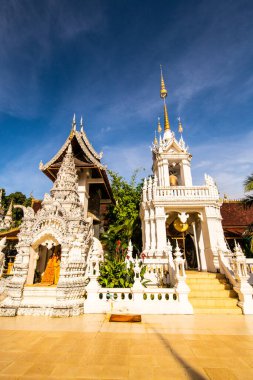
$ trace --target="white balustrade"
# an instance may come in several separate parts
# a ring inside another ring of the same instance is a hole
[[[183,200],[192,199],[196,200],[211,199],[217,198],[218,200],[218,195],[214,195],[210,190],[210,187],[204,186],[194,186],[190,187],[180,186],[177,186],[173,187],[158,187],[156,188],[156,192],[154,194],[154,199],[157,200],[169,200],[173,201],[173,200],[177,201],[181,199]]]
[[[186,308],[184,303],[180,301],[180,296],[174,288],[145,288],[136,290],[133,288],[100,288],[94,293],[87,289],[86,299],[84,303],[84,313],[123,313],[128,314],[128,313],[151,314],[192,314],[192,310],[187,307]]]
[[[253,289],[250,283],[250,276],[246,269],[248,269],[247,260],[244,255],[239,244],[235,244],[234,253],[230,252],[223,252],[219,246],[218,248],[219,260],[219,264],[221,272],[226,276],[232,285],[234,290],[238,293],[239,301],[237,306],[241,307],[244,314],[253,314]]]

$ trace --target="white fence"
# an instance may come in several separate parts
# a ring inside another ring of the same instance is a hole
[[[122,313],[129,314],[127,313],[142,314],[193,314],[192,305],[184,299],[181,299],[181,294],[177,292],[175,288],[145,288],[141,289],[125,288],[100,288],[95,290],[87,290],[86,299],[84,303],[84,313]]]

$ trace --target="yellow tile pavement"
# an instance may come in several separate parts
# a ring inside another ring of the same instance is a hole
[[[0,318],[0,379],[127,379],[142,380],[185,379],[200,380],[253,379],[253,317],[246,316],[206,315],[184,316],[143,316],[142,323],[135,324],[121,323],[109,323],[108,316],[100,315],[90,315],[81,317],[57,319],[42,317],[26,317]]]

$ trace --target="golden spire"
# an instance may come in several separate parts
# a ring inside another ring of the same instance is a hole
[[[162,131],[162,129],[160,121],[160,117],[158,117],[158,122],[157,129],[158,133],[161,133]]]
[[[170,130],[170,126],[169,121],[167,108],[165,98],[166,100],[167,94],[167,90],[165,86],[164,78],[163,77],[162,67],[160,64],[161,72],[161,82],[160,97],[163,99],[164,103],[164,131],[166,131]]]
[[[182,124],[181,119],[182,118],[178,117],[178,131],[181,135],[183,132],[183,128]]]
[[[162,67],[160,64],[161,74],[161,86],[160,93],[160,97],[164,99],[167,97],[167,90],[165,86],[164,78],[163,77]]]
[[[169,121],[167,108],[166,103],[164,98],[164,131],[170,130],[170,126]]]

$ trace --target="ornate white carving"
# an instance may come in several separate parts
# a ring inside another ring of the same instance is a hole
[[[6,237],[5,237],[0,240],[0,277],[2,277],[3,270],[5,262],[5,256],[3,252],[4,247],[5,249],[6,243]]]
[[[14,266],[14,275],[8,286],[8,296],[0,306],[0,315],[13,315],[30,313],[37,313],[57,316],[77,314],[83,312],[83,307],[85,288],[85,271],[87,264],[87,256],[92,243],[93,233],[92,219],[84,219],[84,210],[83,206],[80,202],[78,191],[78,180],[71,145],[69,143],[67,151],[60,168],[55,182],[51,191],[51,195],[45,194],[42,204],[42,209],[35,214],[31,207],[15,206],[22,208],[24,214],[18,237],[19,241],[17,245],[18,254],[17,254]],[[61,247],[61,263],[60,276],[56,291],[56,296],[53,305],[48,305],[44,303],[42,298],[40,304],[35,308],[31,305],[26,303],[23,295],[24,291],[24,285],[27,281],[29,268],[34,267],[35,271],[37,254],[31,254],[41,243],[49,248],[60,243]],[[101,253],[97,247],[96,251],[101,255]],[[37,312],[38,308],[42,309]]]
[[[186,223],[187,219],[188,221],[189,215],[189,214],[184,213],[186,212],[182,212],[178,214],[178,218],[180,219],[181,223],[184,223],[182,224]]]

